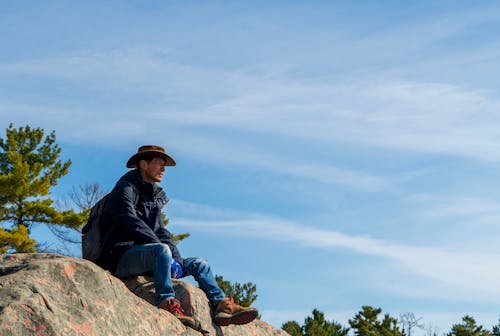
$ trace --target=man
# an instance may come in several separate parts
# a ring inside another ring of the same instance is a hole
[[[104,247],[104,252],[98,263],[119,277],[128,277],[153,272],[156,295],[156,304],[159,308],[164,309],[175,315],[183,324],[193,327],[196,322],[193,318],[185,315],[175,295],[171,278],[191,275],[196,279],[201,289],[205,292],[214,311],[214,320],[217,325],[224,326],[231,324],[246,324],[257,318],[258,312],[255,308],[242,307],[234,303],[231,298],[227,298],[219,287],[208,263],[201,258],[182,258],[173,240],[170,232],[164,227],[161,216],[161,208],[169,201],[162,189],[156,184],[162,181],[166,166],[176,166],[175,162],[161,146],[148,145],[139,147],[138,151],[127,161],[126,168],[136,168],[121,177],[110,194],[103,213],[103,220],[112,227]]]

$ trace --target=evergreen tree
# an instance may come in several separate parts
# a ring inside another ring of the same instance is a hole
[[[312,312],[312,317],[307,317],[304,324],[303,328],[304,332],[304,336],[347,336],[349,328],[344,328],[339,324],[335,322],[331,322],[326,320],[324,314],[315,308]]]
[[[492,329],[492,333],[490,333],[494,336],[500,336],[500,317],[499,319],[499,323],[498,321],[497,325],[493,326]]]
[[[216,280],[219,286],[228,297],[233,297],[234,301],[238,304],[244,307],[250,307],[255,300],[256,300],[258,296],[256,293],[256,285],[250,282],[244,284],[236,283],[232,284],[228,281],[224,280],[222,276],[216,275]]]
[[[28,237],[27,227],[22,226],[18,228],[15,227],[10,230],[7,230],[3,228],[0,228],[0,254],[6,253],[10,247],[15,247],[17,252],[24,253],[33,251],[35,247],[36,241]]]
[[[71,161],[62,162],[59,158],[62,149],[56,144],[55,131],[45,136],[43,129],[26,126],[15,129],[11,123],[6,132],[6,139],[0,138],[0,222],[2,226],[0,233],[0,247],[3,251],[12,250],[19,252],[33,252],[35,248],[35,241],[29,237],[32,225],[38,223],[77,227],[81,226],[85,217],[72,211],[58,211],[53,205],[53,200],[48,197],[51,187],[56,186],[58,179],[68,173]]]
[[[190,235],[189,233],[183,233],[176,235],[172,233],[172,239],[174,240],[175,244],[177,244],[181,241],[191,236]],[[169,220],[164,212],[162,212],[161,215],[164,226],[166,226],[169,224]]]
[[[345,328],[340,324],[336,322],[332,321],[327,321],[323,313],[315,308],[312,312],[312,316],[306,318],[302,327],[295,321],[288,321],[282,325],[282,329],[288,333],[292,336],[347,336],[350,328]]]
[[[383,319],[379,322],[378,315],[382,312],[382,308],[374,308],[370,306],[363,306],[361,311],[357,313],[353,319],[349,320],[350,326],[354,329],[355,335],[360,336],[401,336],[405,334],[397,327],[397,319],[385,314]]]
[[[302,329],[302,327],[295,321],[288,321],[282,325],[282,329],[292,336],[303,336]]]
[[[483,326],[478,326],[474,318],[468,315],[467,315],[462,318],[462,323],[453,325],[451,332],[448,333],[447,336],[490,336],[493,334],[487,330],[483,329]]]

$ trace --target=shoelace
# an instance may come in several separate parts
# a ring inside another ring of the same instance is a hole
[[[179,302],[175,300],[171,300],[167,302],[168,310],[175,313],[180,315],[184,315],[184,312]]]
[[[229,304],[230,304],[241,307],[239,304],[234,301],[233,297],[228,297]]]

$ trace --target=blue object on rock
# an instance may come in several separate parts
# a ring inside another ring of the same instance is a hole
[[[177,279],[181,278],[182,276],[182,266],[175,260],[173,260],[171,266],[171,277]]]

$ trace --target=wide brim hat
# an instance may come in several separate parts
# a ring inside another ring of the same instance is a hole
[[[136,168],[139,161],[144,158],[158,157],[165,160],[165,166],[175,166],[176,164],[175,160],[167,154],[164,148],[159,146],[153,145],[146,145],[139,147],[137,152],[127,161],[126,168]]]

